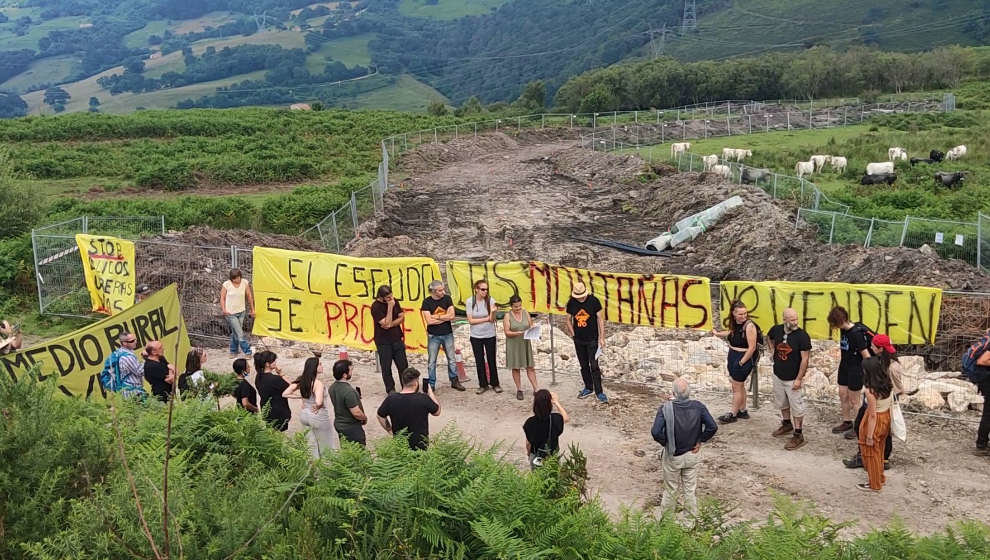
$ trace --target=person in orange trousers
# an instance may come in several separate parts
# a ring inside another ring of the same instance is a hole
[[[884,451],[885,441],[890,430],[890,407],[893,400],[893,387],[891,379],[884,370],[882,363],[877,357],[871,357],[863,361],[864,383],[867,408],[859,433],[859,444],[863,463],[868,475],[868,483],[857,484],[858,488],[865,491],[879,492],[885,483],[884,464]]]

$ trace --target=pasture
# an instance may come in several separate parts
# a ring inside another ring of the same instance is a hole
[[[399,4],[399,12],[404,16],[444,20],[451,20],[466,16],[486,14],[492,9],[505,4],[507,0],[441,0],[431,3],[426,0],[401,0]]]

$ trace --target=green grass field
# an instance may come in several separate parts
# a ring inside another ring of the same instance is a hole
[[[432,101],[438,101],[445,102],[449,101],[439,92],[428,85],[417,80],[412,75],[402,74],[394,84],[384,88],[361,94],[342,103],[340,106],[351,109],[367,109],[378,108],[402,111],[424,111]]]
[[[21,92],[29,91],[38,85],[46,83],[60,83],[72,76],[79,70],[81,60],[79,56],[73,55],[61,55],[63,56],[48,57],[34,61],[25,71],[0,84],[0,89]]]
[[[332,40],[322,45],[320,49],[308,55],[306,62],[307,69],[312,73],[322,73],[328,59],[339,61],[349,67],[357,65],[369,65],[371,60],[368,44],[376,34],[369,33],[359,35]]]
[[[465,16],[487,14],[491,9],[503,5],[509,0],[439,0],[434,4],[427,4],[425,0],[400,0],[399,11],[404,16],[445,20],[456,19]]]
[[[63,17],[42,21],[30,26],[27,33],[21,37],[13,33],[13,21],[0,25],[0,51],[26,49],[39,50],[38,41],[51,31],[61,29],[73,29],[78,28],[80,24],[89,22],[90,18],[83,16],[73,16],[69,17]]]
[[[129,34],[124,37],[124,45],[129,48],[145,48],[149,46],[148,39],[151,35],[158,35],[160,38],[169,26],[168,20],[155,20],[147,23],[144,27]]]

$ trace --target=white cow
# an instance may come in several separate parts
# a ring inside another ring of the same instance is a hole
[[[903,160],[908,160],[908,155],[906,150],[900,147],[892,147],[888,149],[888,158],[890,161]]]
[[[706,172],[711,170],[714,165],[718,164],[719,159],[716,154],[712,154],[703,157],[702,159],[704,164],[704,169]]]
[[[964,145],[959,145],[949,150],[946,154],[946,159],[951,160],[958,160],[967,153],[967,147]]]
[[[726,148],[722,148],[722,159],[725,161],[735,159],[736,150],[732,148],[724,147]]]
[[[833,169],[838,173],[842,173],[846,170],[847,164],[847,158],[840,156],[832,156],[830,161]]]
[[[814,165],[814,172],[821,172],[826,164],[830,161],[831,157],[830,155],[812,155],[809,159]]]
[[[752,151],[747,149],[735,149],[735,158],[737,162],[741,162],[748,157],[752,157]]]
[[[731,168],[726,165],[714,165],[711,170],[712,173],[716,175],[721,176],[727,179],[731,179]]]
[[[689,150],[691,146],[690,142],[671,143],[671,157],[676,157],[678,154],[683,153]]]
[[[812,161],[802,162],[798,161],[795,166],[795,171],[796,175],[800,178],[807,174],[813,174],[814,170],[814,164]]]
[[[869,163],[866,168],[866,173],[869,175],[890,174],[894,173],[894,162],[889,162]]]

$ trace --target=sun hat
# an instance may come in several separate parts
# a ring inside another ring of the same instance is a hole
[[[577,281],[572,286],[572,297],[577,298],[585,297],[589,293],[586,286],[583,282]]]

